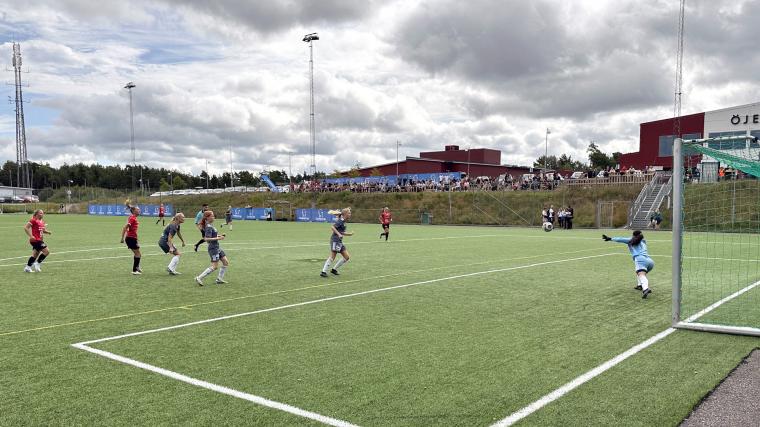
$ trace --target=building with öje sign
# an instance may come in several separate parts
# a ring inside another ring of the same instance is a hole
[[[724,137],[740,137],[744,136],[760,138],[760,102],[711,111],[682,116],[680,124],[683,140]],[[674,117],[640,124],[640,144],[638,152],[623,154],[620,158],[621,166],[640,168],[652,166],[668,169],[672,168],[672,145],[674,138]],[[706,143],[709,148],[725,151],[741,157],[758,159],[760,152],[760,142],[748,138],[728,141]],[[699,168],[703,176],[712,176],[720,165],[716,160],[700,155],[690,155],[685,158],[685,166]]]

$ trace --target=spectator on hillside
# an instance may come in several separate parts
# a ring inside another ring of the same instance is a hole
[[[572,207],[568,206],[566,210],[565,223],[566,229],[572,229],[572,224],[574,212]]]
[[[655,210],[650,216],[650,227],[656,230],[658,230],[662,221],[662,217],[659,211],[660,210]]]

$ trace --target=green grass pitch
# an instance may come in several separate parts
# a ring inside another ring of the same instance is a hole
[[[352,258],[338,276],[318,277],[329,250],[329,225],[236,221],[221,245],[230,259],[226,285],[213,285],[214,273],[201,288],[192,279],[210,263],[204,246],[197,254],[191,248],[200,235],[190,222],[183,227],[187,243],[175,277],[164,271],[171,257],[162,254],[156,244],[162,228],[149,218],[141,218],[142,276],[131,276],[131,252],[118,242],[125,217],[46,216],[52,235],[46,239],[52,252],[39,274],[21,272],[30,250],[22,228],[28,216],[2,215],[0,221],[3,248],[0,254],[0,395],[0,425],[318,425],[316,421],[192,385],[71,347],[75,343],[285,306],[293,307],[91,344],[92,347],[193,378],[362,426],[454,425],[487,426],[506,417],[570,381],[670,327],[671,245],[669,232],[646,232],[650,250],[657,265],[649,277],[654,293],[645,301],[634,288],[633,266],[624,245],[603,242],[597,229],[543,232],[538,229],[392,225],[390,242],[379,240],[380,225],[348,223],[355,235],[344,239]],[[677,331],[520,421],[521,425],[675,425],[760,341],[756,338],[683,331]],[[706,264],[723,270],[719,259]],[[611,235],[628,235],[627,231],[606,231]]]

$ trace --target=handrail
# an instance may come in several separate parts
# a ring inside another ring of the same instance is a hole
[[[562,185],[575,186],[617,185],[649,183],[656,174],[652,173],[644,174],[622,175],[618,174],[603,178],[591,178],[569,179],[564,180]]]
[[[652,209],[651,208],[656,205],[659,206],[667,193],[663,193],[663,189],[667,189],[669,193],[669,184],[672,179],[672,172],[656,171],[652,177],[651,181],[644,187],[635,201],[631,205],[629,208],[628,227],[632,226],[634,220],[641,214],[642,201],[651,196],[656,186],[658,191],[652,205],[646,213],[647,216],[651,214]]]

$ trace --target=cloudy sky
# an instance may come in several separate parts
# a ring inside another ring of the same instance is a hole
[[[11,66],[12,41],[20,41],[26,74],[25,109],[29,158],[37,162],[123,164],[129,162],[129,99],[124,84],[133,81],[137,162],[199,173],[209,159],[212,174],[228,167],[230,145],[234,168],[258,171],[270,168],[287,169],[290,151],[294,174],[309,169],[309,45],[301,41],[304,34],[318,32],[320,39],[314,43],[314,86],[318,169],[326,171],[396,161],[396,141],[401,141],[400,157],[452,145],[501,149],[503,164],[529,164],[544,152],[545,130],[550,127],[549,154],[566,153],[585,160],[585,150],[592,139],[605,151],[637,151],[639,123],[673,116],[678,0],[432,0],[428,1],[280,0],[129,0],[0,0],[0,64]],[[683,112],[687,114],[760,101],[759,79],[760,0],[689,0],[686,15]],[[0,161],[15,159],[14,107],[8,103],[0,111]],[[13,72],[7,71],[4,81],[13,82]],[[13,96],[13,86],[4,86],[7,96]]]

